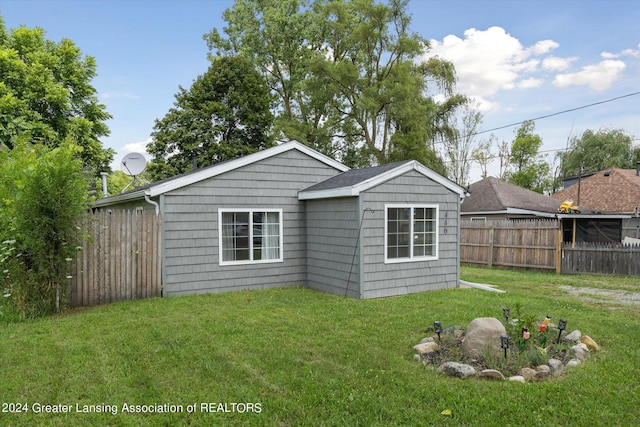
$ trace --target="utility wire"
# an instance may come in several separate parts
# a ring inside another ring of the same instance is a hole
[[[635,96],[640,94],[640,91],[612,98],[605,100],[584,105],[579,107],[573,108],[550,114],[541,116],[531,119],[525,120],[494,128],[486,130],[476,132],[469,135],[472,136],[494,131],[503,129],[519,125],[527,121],[534,121],[543,119],[567,113],[583,109],[602,104],[611,102],[625,98]]]

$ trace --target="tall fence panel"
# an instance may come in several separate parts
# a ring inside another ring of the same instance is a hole
[[[614,243],[577,243],[573,246],[569,243],[564,243],[562,247],[562,273],[567,274],[604,274],[626,276],[640,276],[640,245],[625,245]]]
[[[68,293],[70,300],[74,306],[90,306],[118,301],[161,296],[161,217],[150,211],[101,210],[94,213],[88,213],[83,220],[81,226],[88,236],[79,250],[74,260],[70,262],[70,275]]]
[[[492,267],[494,266],[550,270],[555,270],[557,265],[556,252],[557,254],[559,222],[555,220],[521,220],[517,221],[503,220],[473,221],[469,220],[461,220],[461,236],[460,241],[461,263]]]

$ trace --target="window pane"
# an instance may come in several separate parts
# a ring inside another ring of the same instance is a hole
[[[245,212],[222,212],[222,241],[223,261],[249,260],[249,214]]]
[[[435,208],[415,208],[413,221],[414,231],[414,236],[413,245],[414,243],[413,256],[416,257],[433,256],[435,252]]]
[[[410,208],[389,208],[387,214],[387,258],[400,258],[409,257],[410,212]]]

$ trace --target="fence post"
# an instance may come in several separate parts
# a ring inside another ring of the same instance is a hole
[[[562,272],[561,264],[562,260],[562,247],[563,233],[561,229],[558,229],[556,233],[555,256],[555,268],[556,274],[561,274]]]
[[[491,225],[489,231],[489,240],[488,261],[488,267],[491,268],[492,266],[493,257],[494,235],[494,227],[495,226]]]

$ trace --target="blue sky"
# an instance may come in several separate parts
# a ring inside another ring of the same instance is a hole
[[[484,116],[482,127],[487,132],[478,136],[479,141],[493,133],[500,140],[512,141],[516,126],[490,131],[495,128],[616,98],[621,99],[536,121],[535,132],[543,138],[543,150],[550,155],[566,146],[568,138],[579,135],[586,129],[623,129],[640,142],[640,95],[630,95],[640,91],[640,0],[579,1],[568,0],[544,1],[454,1],[410,0],[409,10],[413,17],[412,30],[431,41],[431,51],[425,54],[447,58],[456,65],[459,91],[475,99]],[[102,142],[118,151],[113,166],[119,168],[120,160],[127,152],[144,150],[155,120],[164,116],[171,107],[179,85],[188,88],[196,77],[208,68],[207,48],[202,36],[213,28],[223,29],[222,13],[234,3],[227,0],[39,0],[0,0],[0,13],[9,29],[23,25],[43,28],[49,40],[71,39],[86,54],[96,58],[98,75],[92,83],[113,119],[108,122],[112,134]],[[471,182],[479,178],[479,169],[473,168]],[[489,175],[498,174],[495,164]]]

